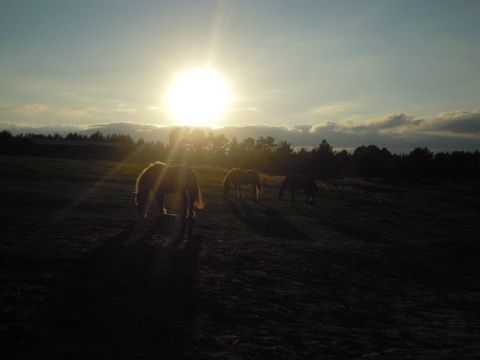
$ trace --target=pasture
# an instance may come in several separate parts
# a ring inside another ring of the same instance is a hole
[[[480,355],[480,220],[480,190],[477,184],[431,183],[377,183],[344,178],[328,184],[319,183],[316,204],[304,205],[304,193],[296,191],[297,204],[290,204],[288,194],[279,202],[277,193],[282,178],[262,176],[263,191],[258,201],[249,200],[250,186],[244,187],[245,200],[221,196],[221,185],[227,170],[195,166],[206,206],[198,212],[192,231],[183,232],[177,222],[172,233],[161,232],[155,219],[157,208],[153,208],[143,224],[136,224],[133,193],[136,177],[147,164],[55,158],[0,156],[1,227],[0,236],[0,308],[0,359],[152,359],[169,358],[202,359],[477,359]],[[180,214],[182,204],[178,195],[167,195],[165,206],[169,213]]]

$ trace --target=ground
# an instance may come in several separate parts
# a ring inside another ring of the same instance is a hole
[[[394,184],[345,179],[326,184],[321,182],[316,204],[302,204],[303,194],[297,193],[297,204],[278,200],[276,179],[266,181],[260,200],[238,199],[230,192],[226,199],[221,196],[220,184],[225,170],[202,168],[198,170],[207,206],[198,212],[194,225],[183,227],[178,215],[172,233],[161,229],[154,210],[144,222],[135,221],[132,188],[142,164],[132,164],[117,182],[102,181],[95,163],[79,163],[83,188],[91,189],[59,203],[25,196],[38,214],[23,205],[24,217],[18,216],[14,207],[3,209],[3,241],[0,303],[2,307],[0,359],[153,359],[157,358],[220,359],[475,359],[480,356],[480,281],[479,248],[476,236],[479,226],[479,192],[470,184]],[[20,176],[12,172],[1,177],[2,185],[14,187],[18,201],[28,181],[14,186],[7,180]],[[170,213],[179,214],[179,201],[173,196],[166,205]],[[56,187],[71,186],[72,178],[64,178]],[[43,221],[41,204],[46,218],[51,218],[50,210],[56,213],[55,220]],[[28,248],[14,248],[21,240]],[[56,176],[62,172],[63,161],[55,172]],[[44,158],[43,166],[56,166]],[[90,167],[94,168],[88,178],[83,178]],[[31,191],[45,192],[40,185]],[[38,255],[48,246],[48,255]],[[3,187],[5,199],[9,189]]]

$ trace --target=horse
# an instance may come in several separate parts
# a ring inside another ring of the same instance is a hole
[[[256,172],[252,170],[242,170],[235,168],[228,172],[224,179],[222,187],[223,195],[225,198],[228,191],[231,183],[233,183],[235,190],[235,196],[243,199],[243,193],[241,189],[241,185],[251,184],[253,193],[252,198],[253,200],[257,200],[259,195],[262,191],[262,188],[260,179],[260,175]]]
[[[201,192],[198,181],[197,175],[194,169],[184,165],[170,166],[158,161],[151,164],[141,172],[137,179],[134,192],[136,205],[139,218],[146,218],[148,210],[153,200],[155,199],[163,215],[167,212],[164,206],[165,193],[169,193],[180,192],[182,197],[183,205],[182,218],[192,220],[195,216],[194,206],[198,209],[202,209],[204,205]],[[187,202],[187,191],[190,194]]]
[[[292,174],[286,176],[281,185],[279,192],[279,199],[282,200],[285,189],[289,190],[291,193],[291,201],[295,204],[295,200],[294,189],[304,189],[306,197],[306,204],[308,204],[310,195],[311,195],[313,204],[315,204],[315,193],[317,192],[317,188],[315,180],[312,176],[306,175],[296,175]]]

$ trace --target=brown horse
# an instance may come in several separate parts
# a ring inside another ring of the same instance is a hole
[[[231,169],[227,174],[224,179],[222,187],[223,195],[225,197],[229,189],[231,183],[233,183],[235,190],[235,196],[238,197],[243,198],[243,193],[241,189],[241,185],[251,184],[253,193],[251,198],[254,200],[258,199],[259,193],[262,193],[262,188],[259,174],[253,170],[249,170]]]
[[[315,180],[312,176],[306,175],[287,175],[283,181],[279,191],[279,199],[282,200],[283,194],[286,189],[291,192],[291,201],[295,204],[295,200],[294,189],[304,189],[306,197],[306,204],[308,204],[310,195],[311,195],[313,204],[315,204],[315,193],[317,192],[317,188]]]
[[[199,186],[196,171],[189,167],[181,165],[175,166],[169,166],[160,162],[156,162],[151,164],[141,172],[137,179],[134,194],[139,218],[145,218],[152,201],[155,199],[162,213],[166,215],[166,210],[164,206],[165,193],[181,192],[183,203],[182,217],[192,219],[195,217],[194,204],[198,210],[203,208],[204,204]],[[189,194],[189,203],[187,200],[187,191]]]

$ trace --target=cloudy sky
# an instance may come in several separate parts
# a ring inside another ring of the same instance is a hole
[[[471,150],[480,148],[480,2],[464,0],[365,0],[361,1],[253,0],[221,1],[187,0],[85,0],[81,1],[49,0],[1,0],[0,5],[0,131],[46,133],[54,131],[65,132],[99,129],[105,133],[127,132],[135,138],[164,140],[165,133],[178,122],[166,105],[165,100],[175,79],[193,69],[210,68],[229,88],[229,106],[214,120],[204,122],[230,138],[269,136],[288,141],[297,147],[318,145],[324,138],[337,149],[373,144],[396,152],[425,146],[437,151]]]

